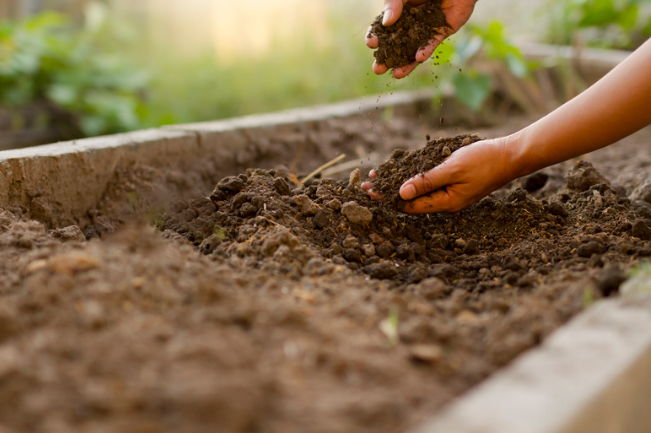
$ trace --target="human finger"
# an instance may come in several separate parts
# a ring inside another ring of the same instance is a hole
[[[371,198],[375,200],[381,201],[383,200],[383,196],[375,191],[373,189],[372,191],[373,184],[371,181],[367,181],[361,184],[361,186],[364,191],[368,193]]]
[[[387,66],[383,64],[380,64],[376,62],[374,62],[372,68],[373,72],[378,75],[381,75],[387,72],[388,70]]]
[[[394,68],[392,73],[394,78],[399,79],[403,78],[409,75],[419,64],[418,62],[414,62],[414,63],[404,66],[398,68]]]
[[[379,40],[377,36],[370,32],[370,28],[369,27],[369,31],[367,31],[365,39],[365,42],[368,47],[374,49],[378,48],[379,44]]]
[[[429,59],[432,55],[440,43],[440,41],[436,39],[431,39],[428,43],[428,45],[423,48],[419,49],[416,54],[416,62],[422,63]]]
[[[400,195],[403,200],[411,200],[415,198],[432,192],[453,183],[450,167],[449,163],[444,163],[423,174],[419,174],[404,182],[399,191]]]
[[[384,12],[382,24],[386,27],[391,25],[395,23],[401,15],[403,10],[403,6],[406,0],[384,0]]]
[[[462,210],[464,207],[455,201],[453,196],[445,189],[440,189],[411,201],[404,202],[399,210],[402,212],[413,215],[436,213],[452,213]]]

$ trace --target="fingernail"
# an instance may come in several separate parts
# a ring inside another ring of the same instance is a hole
[[[385,27],[389,21],[393,18],[393,11],[390,9],[388,9],[384,11],[384,15],[383,20],[382,22]]]
[[[400,196],[401,196],[403,200],[410,200],[416,197],[417,194],[416,189],[412,184],[406,184],[408,185],[403,185],[400,190]]]

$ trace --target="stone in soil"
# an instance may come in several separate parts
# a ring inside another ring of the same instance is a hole
[[[441,8],[441,0],[434,0],[416,8],[405,3],[402,14],[396,23],[388,27],[382,26],[382,20],[384,16],[384,12],[377,16],[371,26],[370,33],[376,35],[379,41],[378,48],[374,54],[377,63],[385,65],[389,68],[397,68],[411,64],[416,61],[416,54],[419,49],[427,46],[429,41],[436,35],[440,34],[442,28],[447,26],[446,17]]]

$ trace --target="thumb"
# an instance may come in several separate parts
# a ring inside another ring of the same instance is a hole
[[[394,24],[398,19],[402,13],[404,3],[408,0],[384,0],[384,14],[382,23],[385,27]]]
[[[406,181],[401,187],[399,192],[402,199],[405,200],[411,200],[415,198],[439,189],[451,183],[451,171],[449,164],[444,163],[425,173],[416,175],[416,176]]]

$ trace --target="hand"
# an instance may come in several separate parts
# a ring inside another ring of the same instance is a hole
[[[416,61],[409,65],[393,69],[393,76],[398,79],[403,78],[410,74],[419,64],[424,62],[431,57],[438,45],[447,37],[457,32],[467,21],[473,12],[475,4],[477,0],[442,0],[442,9],[446,16],[449,27],[441,29],[442,33],[434,36],[434,37],[425,48],[421,48],[416,55]],[[385,4],[385,13],[383,21],[383,26],[389,26],[395,23],[402,13],[403,5],[407,3],[413,6],[417,6],[432,0],[384,0]],[[366,33],[372,37],[366,38],[366,43],[368,47],[374,49],[378,48],[379,41],[377,36],[371,34],[370,31]],[[379,75],[386,73],[389,69],[383,64],[379,64],[375,62],[373,65],[373,72]]]
[[[521,170],[515,160],[515,143],[511,142],[516,139],[515,135],[506,137],[478,142],[457,150],[443,163],[431,170],[406,181],[400,188],[400,197],[408,202],[401,211],[410,214],[420,214],[440,212],[453,213],[465,209],[487,195],[521,175]],[[381,200],[381,196],[372,190],[372,182],[364,182],[361,187],[374,199]],[[371,171],[371,178],[377,177],[377,173]]]

